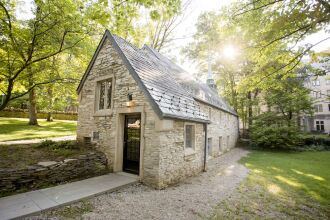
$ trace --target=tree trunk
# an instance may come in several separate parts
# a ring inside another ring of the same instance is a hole
[[[49,83],[47,92],[49,100],[48,103],[48,110],[47,117],[46,121],[51,122],[53,121],[52,114],[53,98],[53,89],[51,83],[50,85]]]
[[[29,125],[38,125],[37,116],[36,98],[35,88],[34,88],[30,90],[29,95]],[[32,72],[31,67],[28,68],[29,78],[29,87],[32,87],[33,85],[33,76]]]
[[[249,131],[252,125],[253,110],[252,109],[252,98],[250,90],[247,95],[248,101],[248,127]]]

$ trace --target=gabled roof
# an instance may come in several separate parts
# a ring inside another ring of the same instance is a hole
[[[144,93],[149,99],[152,107],[161,118],[175,118],[193,121],[205,122],[209,122],[207,114],[201,110],[200,101],[223,110],[232,114],[237,115],[215,92],[206,85],[189,77],[189,74],[180,67],[156,51],[149,47],[145,46],[141,49],[137,48],[123,39],[115,35],[113,36],[107,29],[77,89],[79,94],[85,81],[105,40],[109,39],[112,44],[119,54],[130,73]]]
[[[235,115],[237,114],[218,93],[211,88],[205,83],[198,80],[194,78],[187,72],[182,68],[152,48],[146,45],[144,45],[143,49],[148,51],[154,54],[162,65],[167,69],[168,73],[172,75],[179,84],[184,88],[197,100],[225,111]]]

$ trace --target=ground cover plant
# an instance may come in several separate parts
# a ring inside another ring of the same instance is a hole
[[[56,120],[52,122],[47,122],[43,120],[40,120],[39,126],[31,126],[27,125],[29,119],[15,118],[0,118],[0,142],[5,141],[19,140],[26,139],[31,139],[46,138],[63,136],[74,135],[76,134],[76,130],[77,122],[73,121],[64,121]]]
[[[57,142],[49,141],[45,141],[37,144],[23,145],[0,145],[0,168],[23,168],[29,165],[35,164],[41,161],[60,161],[70,157],[74,157],[91,151],[91,148],[81,147],[74,141],[65,141]]]
[[[329,207],[330,207],[330,151],[314,152],[292,152],[254,151],[239,161],[250,169],[250,173],[247,179],[243,181],[238,190],[238,192],[218,205],[215,212],[208,218],[213,219],[256,219],[261,218],[272,219],[327,219],[330,215]]]

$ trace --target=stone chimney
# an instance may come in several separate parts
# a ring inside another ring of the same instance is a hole
[[[211,66],[211,59],[209,56],[208,63],[208,73],[206,83],[209,87],[217,92],[218,92],[217,89],[217,87],[213,78],[213,76]]]

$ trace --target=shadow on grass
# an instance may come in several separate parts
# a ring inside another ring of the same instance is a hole
[[[1,118],[0,118],[0,141],[19,140],[25,139],[44,138],[50,137],[61,136],[71,135],[75,134],[76,128],[76,122],[72,121],[61,121],[47,122],[44,120],[39,120],[39,126],[32,126],[27,124],[28,120],[26,119]]]
[[[240,162],[249,168],[252,172],[257,174],[260,176],[265,177],[265,182],[261,183],[272,193],[276,193],[290,191],[294,191],[305,194],[308,196],[325,205],[330,205],[330,151],[318,152],[287,152],[265,151],[254,151],[247,156],[241,159]]]

